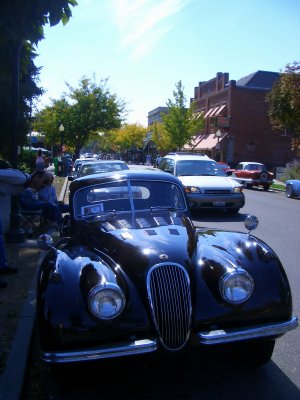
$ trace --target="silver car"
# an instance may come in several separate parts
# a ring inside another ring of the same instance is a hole
[[[218,163],[207,156],[175,153],[168,153],[159,163],[158,168],[166,172],[168,172],[178,177],[182,181],[188,198],[189,204],[191,210],[212,209],[225,209],[231,213],[238,213],[245,203],[245,197],[243,191],[243,186],[226,175],[225,171],[219,168]]]
[[[97,173],[110,172],[116,172],[129,169],[128,165],[124,162],[119,160],[104,160],[98,161],[97,160],[91,163],[89,162],[82,164],[77,174],[77,178],[82,177],[88,175],[92,175]]]

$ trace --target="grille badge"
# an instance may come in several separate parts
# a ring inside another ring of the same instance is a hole
[[[159,255],[159,259],[162,260],[167,260],[168,259],[168,255],[164,253],[163,253]]]

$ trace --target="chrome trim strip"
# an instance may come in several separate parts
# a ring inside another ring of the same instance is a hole
[[[97,348],[89,350],[84,350],[64,352],[46,352],[42,354],[43,361],[47,363],[62,363],[79,362],[96,360],[117,357],[148,353],[156,351],[158,348],[157,341],[155,340],[144,339],[126,343],[120,343],[116,345],[108,346],[104,346]]]
[[[197,333],[198,338],[200,343],[207,345],[228,343],[232,342],[265,337],[279,336],[298,327],[298,317],[293,317],[292,319],[286,322],[245,329],[243,330],[217,330],[205,332],[201,332]]]

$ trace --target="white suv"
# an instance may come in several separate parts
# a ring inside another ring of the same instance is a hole
[[[245,199],[243,191],[243,186],[226,175],[224,171],[220,169],[216,161],[207,156],[176,153],[170,153],[163,158],[157,167],[163,171],[168,172],[178,177],[183,183],[187,196],[191,210],[202,209],[225,209],[231,213],[238,213],[239,209],[243,207],[245,203]]]

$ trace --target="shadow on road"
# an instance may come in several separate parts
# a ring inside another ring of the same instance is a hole
[[[207,352],[192,358],[173,358],[165,360],[155,361],[142,358],[137,360],[127,359],[106,360],[70,370],[66,385],[58,385],[49,374],[50,379],[46,385],[47,389],[46,398],[67,400],[105,398],[114,399],[131,400],[135,399],[144,400],[154,399],[159,400],[192,400],[196,399],[223,400],[231,400],[235,399],[244,400],[263,400],[267,399],[278,400],[288,399],[293,400],[300,400],[300,391],[282,372],[272,361],[260,368],[253,368],[242,366],[236,362],[226,350],[216,352]],[[67,376],[60,374],[60,380],[64,380]]]

